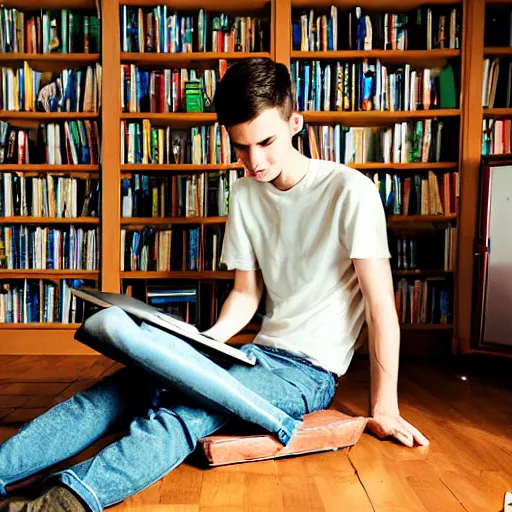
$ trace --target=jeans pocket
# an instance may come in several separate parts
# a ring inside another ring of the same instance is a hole
[[[313,402],[311,405],[311,410],[320,410],[328,408],[332,401],[334,397],[336,387],[335,384],[335,380],[334,376],[330,373],[323,371],[321,375],[318,375],[317,382],[316,390],[314,394]],[[320,374],[321,372],[317,372]]]

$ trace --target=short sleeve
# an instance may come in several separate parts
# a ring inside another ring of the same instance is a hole
[[[386,217],[379,192],[374,182],[364,175],[360,175],[350,183],[345,198],[346,202],[342,210],[340,235],[342,244],[346,249],[351,259],[366,259],[391,258],[388,242]]]
[[[229,210],[220,262],[225,264],[229,270],[237,269],[245,271],[256,270],[260,267],[256,258],[244,217],[244,213],[240,196],[243,195],[242,183],[243,179],[239,179],[232,185],[229,201]],[[246,211],[245,214],[250,213]]]

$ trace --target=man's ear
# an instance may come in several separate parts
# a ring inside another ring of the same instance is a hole
[[[289,120],[291,132],[292,136],[294,136],[298,133],[303,129],[304,121],[303,116],[297,112],[293,112]]]

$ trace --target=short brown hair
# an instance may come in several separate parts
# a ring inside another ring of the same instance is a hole
[[[268,108],[278,108],[281,112],[283,119],[288,120],[292,114],[293,106],[292,86],[289,71],[284,64],[276,63],[269,58],[254,58],[235,63],[229,67],[217,87],[214,99],[214,104],[219,123],[227,127],[252,120]]]

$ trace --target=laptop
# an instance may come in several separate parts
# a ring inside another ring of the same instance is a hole
[[[170,315],[162,312],[142,301],[124,294],[104,292],[91,288],[83,287],[79,289],[70,288],[70,292],[79,299],[103,308],[117,306],[128,314],[146,323],[162,329],[182,339],[200,351],[208,355],[232,362],[242,363],[251,366],[255,365],[256,361],[254,357],[249,357],[242,351],[234,347],[215,340],[199,332],[197,328]]]

